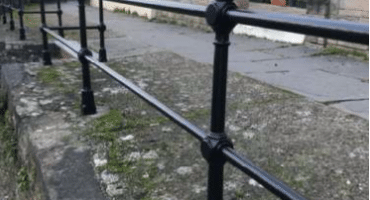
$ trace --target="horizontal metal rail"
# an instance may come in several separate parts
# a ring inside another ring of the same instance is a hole
[[[42,12],[40,11],[23,11],[24,14],[39,14]],[[48,14],[57,14],[61,11],[46,11],[43,13]]]
[[[369,24],[359,23],[350,22],[317,18],[318,17],[299,16],[277,13],[248,12],[237,10],[231,10],[227,12],[227,14],[231,20],[238,23],[280,30],[317,36],[328,38],[369,45]]]
[[[47,27],[51,30],[79,30],[80,28],[81,27],[76,27],[78,26],[74,27],[73,26],[69,27],[64,26],[62,27]],[[98,25],[96,26],[86,26],[86,29],[98,29],[101,27]]]
[[[90,56],[85,56],[86,59],[92,64],[122,85],[154,107],[171,120],[201,141],[203,141],[206,137],[206,132],[197,127],[183,117],[176,113],[152,96],[144,91],[121,75],[116,72],[103,63],[100,62]],[[285,184],[263,170],[256,166],[250,161],[247,159],[242,157],[236,153],[234,149],[230,148],[225,148],[221,151],[227,160],[227,161],[257,181],[267,189],[273,193],[285,199],[304,200],[305,198],[290,188]],[[51,29],[43,27],[42,29],[52,36],[63,45],[71,50],[72,50],[73,56],[78,57],[78,53],[80,50],[70,45],[68,41],[52,31]]]
[[[271,13],[259,12],[251,10],[243,11],[245,10],[231,10],[226,13],[230,20],[237,23],[273,29],[293,32],[334,39],[344,40],[345,41],[369,45],[369,25],[367,24],[335,20],[316,18],[318,17],[299,16],[277,13]],[[206,10],[206,6],[202,6],[189,4],[183,4],[165,1],[126,0],[112,0],[113,2],[117,2],[127,4],[173,12],[200,17],[205,17]]]
[[[255,165],[249,160],[238,155],[234,149],[230,148],[225,148],[221,151],[229,163],[230,162],[234,166],[242,171],[262,185],[271,192],[283,199],[287,199],[302,200],[306,199],[306,198],[297,193],[284,183],[269,174],[260,168]]]

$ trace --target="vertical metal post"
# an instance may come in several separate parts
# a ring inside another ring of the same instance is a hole
[[[45,13],[44,0],[40,0],[40,7],[41,17],[42,27],[40,29],[42,33],[43,45],[43,51],[42,49],[43,57],[43,61],[44,65],[50,65],[52,64],[50,54],[48,47],[48,41],[47,34],[43,29],[44,27],[48,27],[46,25]]]
[[[99,28],[100,36],[100,44],[99,57],[99,61],[102,62],[107,62],[107,58],[105,46],[104,36],[104,32],[106,29],[106,27],[104,23],[103,16],[103,1],[101,0],[99,0],[99,18],[100,24]]]
[[[26,39],[24,25],[23,20],[24,12],[24,8],[22,0],[19,0],[19,9],[18,13],[19,17],[20,29],[19,28],[20,36],[20,40],[24,40]]]
[[[13,1],[9,0],[8,11],[9,11],[10,19],[10,30],[14,31],[13,30],[15,29],[14,25],[13,12],[12,2]]]
[[[325,18],[328,19],[329,19],[331,14],[331,9],[330,11],[331,7],[331,1],[329,0],[327,0],[325,4],[326,8],[325,6]],[[323,44],[324,48],[326,48],[328,44],[328,39],[326,38],[324,38],[324,42]]]
[[[232,9],[236,9],[236,5],[231,1],[216,1],[208,5],[206,12],[206,19],[208,24],[212,27],[216,34],[214,43],[215,47],[214,62],[212,104],[210,133],[204,141],[202,141],[201,148],[202,154],[208,162],[209,166],[208,177],[207,200],[223,200],[223,171],[225,160],[221,151],[226,147],[232,147],[232,144],[225,134],[225,115],[226,97],[227,75],[228,52],[229,40],[229,34],[236,24],[229,20],[226,15],[226,11]]]
[[[4,2],[2,4],[3,18],[3,24],[6,24],[7,22],[6,14],[7,12],[7,8],[5,4],[5,0],[1,1]]]
[[[88,50],[87,45],[86,28],[86,24],[85,9],[84,0],[78,0],[79,4],[79,10],[80,32],[80,37],[81,49],[78,55],[80,61],[82,65],[83,81],[83,88],[81,92],[82,97],[81,110],[83,115],[95,114],[96,112],[96,107],[95,105],[93,91],[91,90],[90,75],[89,67],[89,63],[86,59],[85,56],[90,56],[92,55],[91,51]]]
[[[58,21],[59,27],[62,27],[62,15],[61,4],[61,0],[57,0],[57,5],[58,11],[57,16],[58,14]],[[63,29],[59,29],[59,31],[58,31],[60,36],[64,37],[64,33]]]

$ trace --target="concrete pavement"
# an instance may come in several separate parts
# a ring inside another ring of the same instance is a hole
[[[352,58],[339,56],[311,56],[311,54],[321,51],[312,47],[301,45],[293,45],[244,36],[230,35],[231,44],[229,51],[229,70],[239,72],[245,75],[273,85],[305,96],[311,99],[369,119],[369,83],[360,81],[369,76],[369,63]],[[108,58],[118,58],[124,53],[125,55],[140,51],[144,53],[150,49],[159,49],[168,50],[199,62],[208,63],[213,63],[213,46],[214,34],[179,26],[149,22],[139,18],[133,17],[120,13],[114,13],[106,11],[104,17],[105,23],[112,34],[118,36],[106,40]],[[93,7],[86,7],[88,23],[93,24],[98,23],[98,9]],[[64,14],[78,16],[77,3],[69,2],[62,5]],[[92,48],[99,49],[99,40],[89,41]]]

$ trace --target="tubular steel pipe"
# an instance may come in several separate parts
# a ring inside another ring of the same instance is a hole
[[[68,41],[62,37],[51,30],[50,27],[42,27],[42,28],[45,32],[49,34],[64,45],[71,50],[76,54],[81,50],[79,49],[75,49],[75,47],[71,46],[70,45]],[[78,58],[78,56],[75,57]]]
[[[39,14],[42,12],[40,11],[24,11],[25,14]],[[60,12],[58,11],[44,11],[45,14],[57,14]]]
[[[357,43],[369,45],[369,24],[358,23],[334,20],[315,18],[317,17],[296,16],[287,14],[275,13],[267,13],[248,11],[235,10],[231,10],[227,12],[228,17],[233,21],[238,23],[280,30],[317,36]]]
[[[95,114],[96,112],[96,107],[95,105],[93,92],[91,89],[89,63],[86,59],[87,56],[91,56],[92,55],[91,51],[88,50],[87,46],[86,25],[85,7],[84,0],[78,0],[79,4],[79,10],[80,32],[80,39],[81,49],[78,56],[80,61],[82,65],[83,85],[83,88],[81,94],[82,95],[81,110],[82,114],[85,115]]]
[[[282,199],[291,200],[305,200],[305,198],[290,188],[285,184],[269,174],[260,168],[254,165],[250,160],[243,158],[235,152],[235,150],[231,148],[223,148],[222,152],[228,162],[229,162],[234,166],[242,171],[262,185],[271,192]]]
[[[62,27],[62,15],[61,4],[60,0],[57,0],[57,5],[58,11],[57,16],[58,14],[58,23],[59,27]],[[63,29],[59,29],[59,35],[63,37],[64,37],[64,33]]]
[[[10,19],[10,29],[12,32],[15,28],[14,23],[13,13],[12,4],[11,6],[12,2],[13,1],[9,0],[8,13],[9,11]]]
[[[48,41],[46,32],[41,28],[43,43],[43,51],[42,49],[43,57],[43,61],[44,65],[50,65],[52,64],[50,54],[48,47]],[[44,0],[40,0],[40,7],[41,17],[42,27],[47,27],[46,22],[45,15]]]
[[[18,12],[19,18],[20,27],[19,31],[20,35],[20,40],[25,40],[26,38],[25,34],[25,30],[23,20],[24,12],[24,8],[22,0],[19,0],[19,8]]]
[[[3,2],[2,5],[3,20],[3,24],[6,24],[7,23],[7,19],[6,15],[7,11],[7,8],[5,4],[5,0],[1,1]]]
[[[100,44],[99,57],[99,61],[102,62],[107,62],[107,58],[105,46],[104,36],[104,32],[106,29],[106,27],[104,23],[103,12],[103,0],[99,0],[99,18],[100,26],[99,30],[100,36]]]

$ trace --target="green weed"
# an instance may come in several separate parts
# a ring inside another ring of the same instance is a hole
[[[326,48],[320,52],[312,54],[312,56],[329,55],[340,55],[349,56],[349,55],[362,58],[364,61],[368,61],[369,59],[368,55],[365,53],[354,50],[348,50],[339,48],[337,47],[331,46],[327,48]]]

